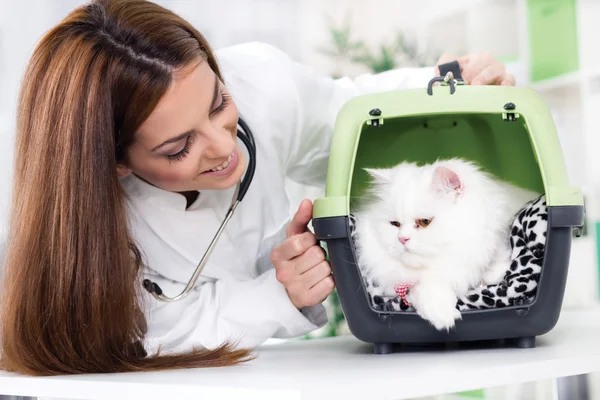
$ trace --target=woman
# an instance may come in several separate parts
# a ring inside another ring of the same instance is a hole
[[[2,368],[26,374],[44,374],[135,371],[235,364],[252,358],[248,350],[270,337],[296,337],[323,325],[327,320],[321,303],[334,288],[330,267],[307,227],[313,209],[310,201],[304,201],[290,222],[284,184],[286,177],[301,183],[320,184],[324,181],[330,136],[336,113],[344,102],[357,94],[417,86],[423,87],[434,74],[434,69],[402,69],[378,75],[337,81],[316,76],[272,47],[260,44],[241,45],[220,51],[217,59],[200,33],[178,16],[150,2],[139,0],[98,0],[76,10],[43,38],[31,58],[23,83],[19,105],[14,196],[7,255],[2,312]],[[236,138],[240,114],[255,133],[257,171],[249,191],[225,231],[192,294],[176,303],[160,303],[141,288],[146,277],[159,284],[168,296],[181,292],[223,218],[237,183],[246,171],[247,154]],[[482,55],[461,60],[464,78],[475,83],[513,84],[504,67],[490,56]]]

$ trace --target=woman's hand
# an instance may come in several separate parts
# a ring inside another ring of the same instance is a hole
[[[438,77],[439,73],[438,65],[453,61],[458,61],[461,71],[462,78],[468,83],[472,85],[496,85],[515,86],[515,80],[513,76],[507,73],[505,65],[499,61],[495,59],[491,53],[477,53],[461,57],[457,57],[451,54],[445,53],[441,57],[436,64],[435,71]]]
[[[272,251],[270,258],[275,267],[278,281],[282,283],[286,289],[289,297],[293,304],[299,309],[319,304],[334,290],[334,282],[332,277],[330,264],[325,259],[325,254],[322,248],[318,246],[314,235],[306,228],[312,217],[313,204],[308,200],[304,200],[300,205],[298,210],[286,230],[287,239]]]

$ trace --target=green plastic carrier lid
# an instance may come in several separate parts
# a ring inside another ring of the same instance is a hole
[[[364,168],[390,167],[404,161],[429,163],[442,158],[461,157],[478,163],[486,170],[514,184],[546,194],[547,206],[583,206],[583,197],[579,188],[569,185],[563,154],[553,118],[544,99],[533,89],[522,87],[498,86],[459,86],[452,95],[448,86],[435,86],[429,96],[426,88],[395,91],[359,96],[348,101],[338,113],[334,130],[328,167],[325,197],[315,200],[313,218],[348,216],[354,201],[361,196],[369,181]]]

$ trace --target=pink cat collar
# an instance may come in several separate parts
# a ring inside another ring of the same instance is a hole
[[[406,296],[411,287],[412,287],[418,282],[408,282],[403,284],[395,286],[395,292],[402,300],[406,305],[410,307],[410,305],[406,299]]]

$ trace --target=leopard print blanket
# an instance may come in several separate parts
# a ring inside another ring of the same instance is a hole
[[[526,204],[517,215],[513,221],[510,239],[512,250],[510,269],[506,271],[503,280],[497,284],[472,288],[467,294],[457,300],[456,308],[461,311],[504,307],[527,304],[533,301],[536,294],[543,262],[547,231],[547,209],[544,195]],[[398,296],[384,296],[379,288],[378,283],[363,276],[364,283],[370,301],[374,309],[378,311],[404,311],[413,309],[402,302]],[[351,213],[350,220],[351,237],[354,238],[355,217]]]

